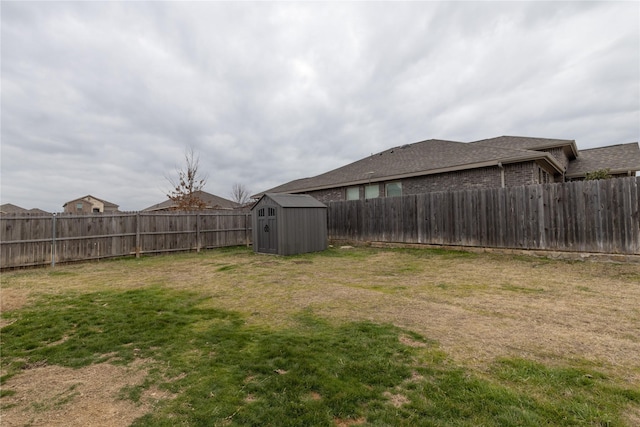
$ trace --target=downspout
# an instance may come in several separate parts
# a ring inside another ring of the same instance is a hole
[[[501,162],[498,162],[497,166],[500,168],[501,187],[501,188],[505,188],[505,175],[504,168]]]

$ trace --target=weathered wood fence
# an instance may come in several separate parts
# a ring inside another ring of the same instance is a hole
[[[343,240],[411,243],[481,247],[625,254],[640,254],[640,177],[502,188],[430,193],[398,197],[328,203],[328,231],[330,239]]]
[[[0,268],[6,268],[44,265],[75,261],[154,253],[183,251],[249,244],[251,239],[251,220],[249,212],[235,213],[209,212],[185,213],[139,213],[92,214],[84,215],[66,214],[44,215],[0,215]]]

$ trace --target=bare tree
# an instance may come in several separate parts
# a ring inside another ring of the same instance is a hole
[[[250,200],[250,195],[249,191],[244,184],[234,183],[232,189],[232,200],[237,203],[241,205],[247,204]]]
[[[172,188],[167,195],[174,203],[174,210],[188,211],[201,210],[206,208],[206,204],[202,199],[198,197],[197,192],[201,191],[206,183],[207,176],[202,176],[199,171],[199,158],[194,152],[193,147],[188,147],[185,151],[184,157],[185,163],[181,168],[176,167],[177,179],[167,178],[170,183]]]

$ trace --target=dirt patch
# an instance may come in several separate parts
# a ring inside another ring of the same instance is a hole
[[[134,387],[142,384],[147,374],[144,361],[139,360],[128,366],[117,366],[107,363],[98,364],[78,369],[67,368],[58,366],[37,366],[27,370],[12,378],[3,385],[3,392],[10,391],[16,393],[2,398],[2,415],[0,424],[5,427],[14,426],[80,426],[87,427],[98,426],[103,427],[128,425],[154,408],[159,401],[171,398],[168,393],[152,388],[144,392],[139,404],[118,397],[124,387]]]
[[[0,311],[2,313],[19,309],[26,305],[29,296],[29,292],[22,289],[8,288],[10,289],[2,288],[0,295]]]
[[[365,418],[351,419],[339,419],[337,418],[333,420],[336,426],[337,427],[346,427],[365,424],[366,420]]]
[[[422,342],[416,341],[405,335],[401,335],[398,340],[403,344],[410,347],[414,347],[421,348],[426,347],[426,344]]]
[[[314,401],[318,401],[322,399],[322,397],[319,393],[315,392],[311,392],[310,394],[309,392],[309,398]]]
[[[397,408],[399,408],[404,405],[410,403],[410,401],[406,396],[399,394],[393,394],[389,392],[382,393],[389,401],[391,405]]]

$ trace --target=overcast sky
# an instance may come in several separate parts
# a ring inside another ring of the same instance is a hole
[[[466,142],[504,135],[573,139],[580,149],[638,141],[640,133],[640,2],[409,2],[302,3],[144,2],[23,2],[1,1],[1,202],[58,212],[65,202],[88,194],[118,204],[121,210],[139,210],[167,199],[168,180],[184,162],[184,150],[190,145],[200,157],[200,170],[209,176],[204,190],[229,199],[233,183],[244,184],[253,194],[298,178],[316,175],[391,147],[433,138]]]

